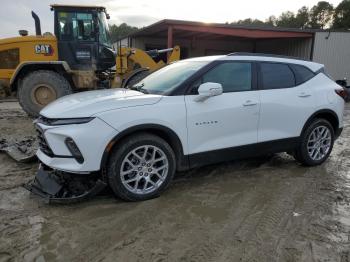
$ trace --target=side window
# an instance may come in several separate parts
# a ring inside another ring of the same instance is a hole
[[[292,65],[290,65],[292,69],[294,72],[296,80],[296,85],[299,85],[309,80],[315,76],[315,74],[309,69],[303,66],[294,64]]]
[[[218,65],[209,71],[204,74],[200,79],[195,82],[193,86],[196,92],[200,84],[208,82],[220,83],[223,87],[223,91],[227,92],[248,91],[252,89],[252,67],[251,63],[247,62],[227,62]]]
[[[61,12],[58,12],[58,24],[59,36],[61,40],[66,41],[80,40],[81,41],[95,41],[96,35],[94,31],[95,29],[92,14],[88,13]]]
[[[287,64],[275,63],[265,63],[265,62],[260,64],[260,70],[262,89],[274,89],[287,88],[294,87],[295,85],[295,78],[293,73],[289,66]]]

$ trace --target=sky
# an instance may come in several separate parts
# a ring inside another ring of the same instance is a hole
[[[34,34],[34,22],[30,14],[31,10],[35,11],[39,16],[41,20],[42,32],[53,32],[53,12],[50,11],[49,5],[53,3],[60,4],[78,4],[101,5],[106,7],[111,17],[110,24],[119,24],[124,22],[131,25],[139,27],[146,26],[163,19],[174,19],[195,21],[199,21],[208,23],[212,22],[221,23],[236,21],[240,19],[251,18],[256,18],[261,20],[265,20],[271,15],[279,16],[283,11],[291,11],[296,12],[300,7],[305,6],[311,7],[316,4],[318,0],[226,0],[191,0],[178,0],[174,1],[166,0],[75,0],[71,1],[67,0],[29,0],[0,0],[2,7],[0,10],[0,38],[9,37],[18,35],[18,30],[23,29],[28,30],[30,34]],[[336,6],[342,0],[330,0],[329,2]]]

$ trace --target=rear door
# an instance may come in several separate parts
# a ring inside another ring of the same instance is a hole
[[[221,149],[236,147],[242,145],[253,144],[257,142],[257,129],[258,123],[260,102],[258,90],[255,89],[254,64],[249,62],[225,61],[202,75],[192,86],[192,95],[185,96],[185,100],[187,112],[188,144],[190,154],[194,154]],[[200,84],[207,82],[213,82],[222,84],[223,88],[223,94],[218,96],[212,97],[203,102],[196,102],[195,98],[198,94],[197,90]]]
[[[262,142],[289,138],[298,137],[306,121],[314,111],[314,96],[312,90],[307,86],[308,75],[300,80],[300,74],[296,70],[305,68],[283,63],[261,62],[259,65],[259,84],[261,104],[259,125],[258,130],[258,142]],[[313,76],[309,69],[309,77]]]

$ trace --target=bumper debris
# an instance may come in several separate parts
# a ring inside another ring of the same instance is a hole
[[[53,170],[48,168],[41,164],[34,180],[22,186],[34,194],[43,198],[46,203],[74,203],[89,199],[101,192],[107,185],[107,184],[95,176],[86,174],[82,175],[78,174],[72,174]]]
[[[26,137],[22,140],[13,142],[8,141],[5,139],[1,139],[0,142],[0,152],[4,152],[5,153],[13,159],[18,162],[25,163],[33,162],[37,160],[36,153],[38,147],[37,144],[36,139],[33,137]]]

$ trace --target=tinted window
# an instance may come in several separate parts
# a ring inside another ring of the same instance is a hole
[[[303,66],[299,65],[290,65],[293,70],[294,71],[296,80],[296,84],[299,85],[307,81],[312,78],[315,74],[309,69]]]
[[[287,88],[295,86],[295,80],[294,75],[289,66],[285,64],[273,63],[262,63],[260,64],[261,72],[261,76],[262,88],[265,89],[270,89]]]
[[[61,12],[60,12],[58,13],[59,35],[60,40],[76,40],[91,41],[95,41],[95,34],[94,30],[95,30],[92,14],[86,13]]]
[[[251,90],[252,86],[252,67],[251,63],[243,62],[228,62],[220,64],[203,75],[200,80],[196,82],[197,87],[202,83],[211,82],[218,83],[222,84],[224,92],[228,92],[245,91]]]
[[[202,67],[209,63],[208,61],[189,61],[183,60],[169,65],[162,68],[156,71],[143,79],[139,82],[132,86],[131,89],[135,89],[146,93],[159,94],[166,94],[170,92],[176,88],[194,74]]]

